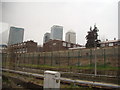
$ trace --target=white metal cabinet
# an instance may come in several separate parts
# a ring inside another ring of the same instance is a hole
[[[59,72],[51,71],[45,71],[44,74],[44,88],[60,88],[60,73]]]

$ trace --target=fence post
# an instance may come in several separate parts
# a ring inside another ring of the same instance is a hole
[[[41,58],[42,54],[41,56],[41,52],[40,51],[39,58],[39,64],[41,64],[42,59]]]
[[[94,50],[95,58],[95,63],[94,61],[95,65],[95,77],[97,74],[97,52],[96,54],[97,48],[95,46]]]
[[[24,52],[24,66],[25,64],[25,59],[26,61],[25,57],[26,59],[26,54]]]
[[[60,50],[59,53],[59,67],[60,65],[61,58],[60,60],[61,57],[60,56]]]
[[[106,65],[106,53],[105,52],[106,50],[104,48],[104,68]]]
[[[53,52],[51,52],[51,65],[52,67],[52,62],[53,56]]]
[[[69,65],[69,57],[70,59],[69,54],[69,50],[68,53],[68,67]]]
[[[44,52],[44,66],[46,64],[45,60],[46,54],[46,52]]]
[[[78,52],[78,66],[80,66],[80,59],[79,61],[80,57],[80,49]]]
[[[1,58],[0,63],[0,67],[3,67],[1,66],[5,67],[5,54],[4,53],[0,53],[0,60]]]
[[[27,66],[29,63],[29,54],[27,54]]]
[[[40,54],[38,54],[38,58],[37,61],[38,59],[37,63],[39,69],[39,64]]]
[[[34,52],[32,56],[33,57],[32,62],[31,68],[33,68],[34,60]]]
[[[90,49],[90,66],[92,66],[92,49]]]
[[[114,56],[113,54],[115,61],[117,59],[116,56],[118,56],[116,53],[115,47],[113,47],[114,49]]]
[[[28,60],[28,65],[30,65],[30,59],[31,61],[30,56],[30,52],[28,55],[29,59]]]

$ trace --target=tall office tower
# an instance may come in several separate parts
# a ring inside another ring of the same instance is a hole
[[[15,44],[23,42],[24,30],[23,28],[11,27],[10,28],[9,36],[8,45],[10,45]]]
[[[50,40],[50,33],[46,33],[44,34],[43,43],[45,43]]]
[[[68,42],[72,43],[76,43],[76,33],[73,31],[71,30],[67,32],[66,35],[65,40]]]
[[[63,27],[61,26],[55,25],[51,27],[51,34],[50,38],[53,40],[62,40],[63,38]]]

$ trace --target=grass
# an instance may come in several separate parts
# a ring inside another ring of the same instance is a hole
[[[19,64],[15,66],[27,67],[32,68],[45,69],[62,69],[71,70],[69,71],[74,70],[76,69],[77,71],[78,69],[81,70],[79,69],[84,70],[92,70],[96,67],[95,66],[94,64],[83,66],[55,66],[47,65],[43,65],[29,64]],[[111,70],[112,70],[116,71],[120,69],[120,67],[115,67],[111,66],[108,64],[101,64],[101,66],[98,62],[97,65],[97,70],[108,70],[106,71]],[[7,66],[11,66],[10,63],[6,62],[8,63],[3,63],[3,67],[4,65]]]
[[[50,69],[81,69],[88,70],[86,69],[90,70],[88,69],[94,69],[95,68],[94,64],[85,66],[54,66],[46,65],[42,65],[28,64],[21,64],[18,66],[26,67],[37,68]],[[99,70],[115,70],[115,71],[120,69],[120,67],[113,67],[107,64],[106,65],[102,65],[96,64],[98,65],[97,68]]]
[[[107,64],[106,65],[100,64],[102,65],[97,64],[97,69],[100,70],[119,70],[120,68],[120,67],[114,67]],[[92,65],[84,66],[73,66],[73,68],[80,69],[94,69],[95,67],[95,65],[93,63]]]

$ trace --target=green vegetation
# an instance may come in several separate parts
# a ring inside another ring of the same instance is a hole
[[[5,83],[10,84],[10,81],[8,80],[9,79],[4,76],[2,76],[2,83]]]
[[[85,66],[54,66],[46,65],[42,65],[28,64],[20,64],[19,66],[25,67],[38,68],[42,68],[47,69],[45,68],[49,69],[47,68],[54,69],[71,69],[69,70],[74,69],[85,69],[83,70],[87,69],[85,70],[90,69],[94,69],[95,65],[94,67],[94,64]],[[119,70],[120,68],[120,67],[113,67],[107,64],[105,65],[97,65],[97,69],[100,70]]]
[[[61,88],[65,88],[76,89],[74,88],[79,89],[81,89],[79,88],[84,89],[86,89],[84,87],[76,85],[73,83],[69,84],[71,85],[61,85]]]
[[[120,68],[120,67],[114,67],[107,64],[100,64],[102,65],[98,64],[97,65],[97,69],[100,70],[119,70]],[[93,63],[92,65],[82,66],[75,66],[75,68],[82,69],[94,69],[95,67],[95,65]]]

